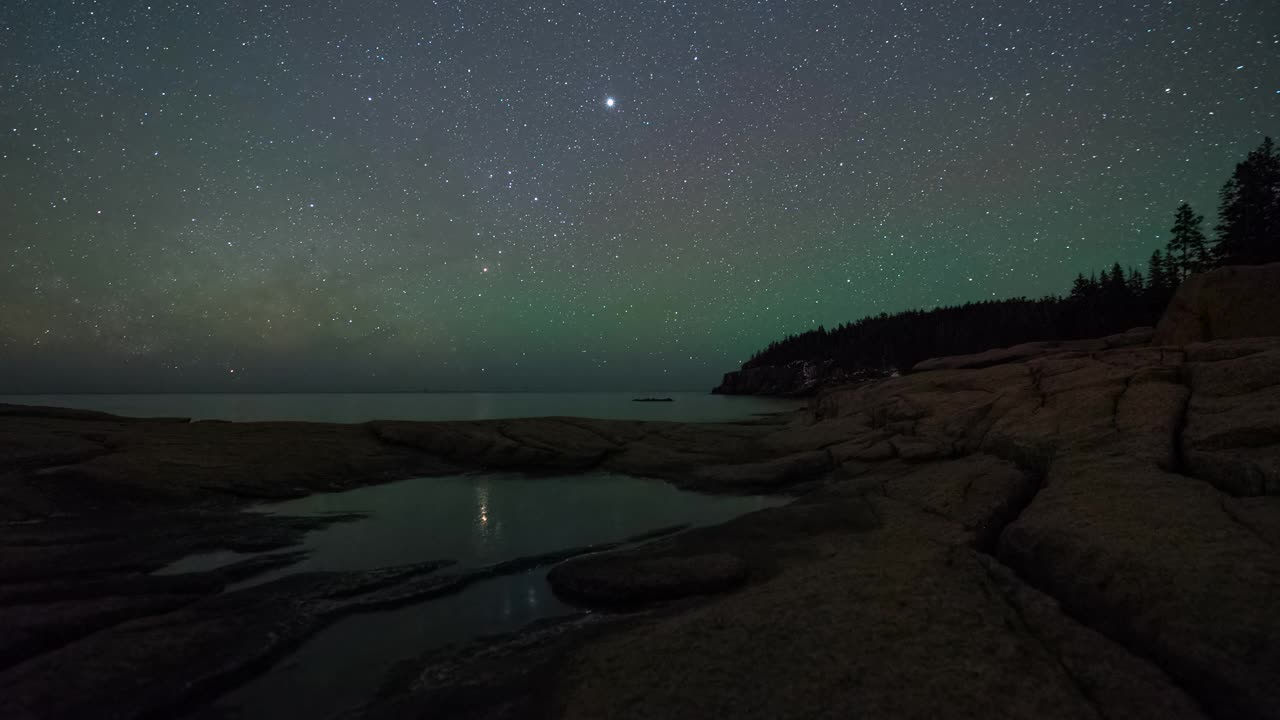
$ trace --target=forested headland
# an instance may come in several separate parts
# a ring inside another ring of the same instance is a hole
[[[870,316],[829,329],[821,327],[774,342],[742,364],[743,369],[786,365],[797,361],[826,364],[847,372],[907,370],[919,361],[932,357],[971,353],[1030,341],[1079,339],[1118,333],[1137,326],[1154,325],[1180,283],[1191,274],[1226,265],[1257,264],[1280,261],[1280,154],[1269,136],[1241,162],[1221,188],[1212,242],[1204,229],[1204,217],[1185,202],[1176,209],[1165,248],[1153,250],[1146,268],[1123,267],[1118,263],[1099,271],[1078,275],[1066,296],[1047,296],[1039,299],[1017,298]]]

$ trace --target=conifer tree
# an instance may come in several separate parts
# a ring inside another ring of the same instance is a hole
[[[1219,221],[1216,227],[1217,238],[1214,253],[1219,263],[1254,264],[1280,260],[1280,155],[1270,137],[1266,137],[1261,145],[1247,156],[1246,160],[1237,165],[1230,179],[1225,183],[1220,192]]]
[[[1076,299],[1081,299],[1087,296],[1089,291],[1089,280],[1080,272],[1073,282],[1069,297]]]
[[[1134,296],[1139,296],[1144,292],[1145,288],[1144,279],[1140,271],[1134,268],[1130,268],[1128,276],[1126,280],[1126,287],[1129,293]]]
[[[1209,268],[1210,263],[1204,234],[1200,227],[1204,216],[1195,213],[1189,204],[1184,202],[1180,205],[1175,213],[1175,223],[1171,230],[1172,236],[1167,245],[1166,255],[1173,270],[1175,282],[1181,281],[1192,273],[1201,272]]]
[[[1169,285],[1169,281],[1166,272],[1166,262],[1161,252],[1158,248],[1152,254],[1149,261],[1147,286],[1149,291],[1156,293],[1162,293],[1168,289]]]
[[[1102,271],[1102,285],[1103,297],[1108,305],[1114,305],[1118,303],[1123,303],[1127,290],[1124,273],[1118,261],[1112,265],[1110,269]]]
[[[1168,291],[1176,290],[1181,281],[1181,272],[1175,256],[1167,243],[1164,258],[1164,266],[1165,286]]]

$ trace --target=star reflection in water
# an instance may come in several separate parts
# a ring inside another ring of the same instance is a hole
[[[489,491],[488,482],[481,480],[475,484],[476,514],[476,529],[480,535],[487,535],[489,530]]]
[[[475,501],[473,528],[473,538],[475,547],[480,556],[487,555],[490,548],[500,544],[502,524],[495,511],[491,506],[491,491],[490,484],[487,479],[478,479],[474,485]]]

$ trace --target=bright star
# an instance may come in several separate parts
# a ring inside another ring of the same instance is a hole
[[[607,107],[612,108],[615,106],[615,98],[611,97],[606,97],[605,103]]]

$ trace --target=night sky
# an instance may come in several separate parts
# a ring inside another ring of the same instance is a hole
[[[1280,2],[839,2],[610,0],[529,4],[503,1],[161,2],[6,0],[0,8],[0,391],[709,388],[754,351],[782,335],[869,314],[988,298],[1065,292],[1076,272],[1120,262],[1140,264],[1165,240],[1178,202],[1189,201],[1212,222],[1218,186],[1265,134],[1280,135]]]

